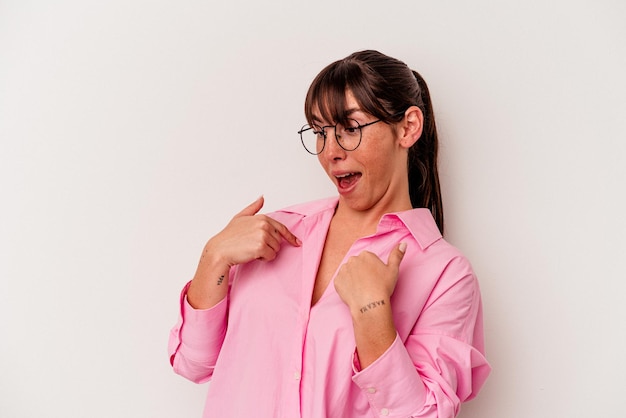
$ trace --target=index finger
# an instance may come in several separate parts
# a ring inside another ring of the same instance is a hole
[[[286,226],[279,222],[275,220],[270,218],[269,223],[274,227],[275,231],[281,235],[287,242],[294,246],[298,247],[302,245],[302,243]]]

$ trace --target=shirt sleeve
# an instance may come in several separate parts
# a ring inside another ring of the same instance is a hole
[[[206,309],[194,309],[187,301],[187,291],[190,284],[189,282],[181,292],[180,301],[180,317],[178,322],[170,331],[168,350],[174,372],[196,383],[202,383],[210,380],[226,333],[227,325],[228,296],[212,308]]]
[[[353,380],[365,394],[374,413],[378,416],[402,417],[452,418],[457,416],[461,403],[476,396],[490,372],[490,368],[484,356],[481,300],[477,281],[466,260],[452,262],[443,273],[411,332],[403,342],[399,335],[386,352],[367,368],[358,370],[358,360],[354,361],[355,372]]]

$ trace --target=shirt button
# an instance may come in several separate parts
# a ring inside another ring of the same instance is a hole
[[[381,415],[384,416],[388,416],[389,414],[389,409],[385,408],[384,407],[381,411]]]
[[[376,391],[377,390],[373,387],[371,387],[367,389],[367,392],[371,394],[375,393]]]
[[[301,378],[301,373],[297,371],[293,373],[295,374],[293,375],[295,380],[300,380]]]

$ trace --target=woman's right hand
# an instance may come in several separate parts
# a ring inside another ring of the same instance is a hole
[[[233,217],[227,226],[207,243],[204,250],[204,254],[213,254],[230,267],[237,264],[242,264],[255,259],[270,261],[274,259],[279,251],[282,239],[294,246],[300,246],[299,240],[281,223],[265,215],[256,215],[264,203],[264,198],[260,197]]]
[[[276,258],[283,239],[293,246],[300,246],[302,242],[281,223],[265,215],[257,215],[264,203],[264,198],[260,197],[233,217],[226,227],[220,232],[209,240],[205,246],[196,273],[187,293],[188,302],[196,309],[206,309],[212,307],[225,297],[228,289],[228,273],[231,267],[238,264],[243,264],[256,259],[270,261]]]

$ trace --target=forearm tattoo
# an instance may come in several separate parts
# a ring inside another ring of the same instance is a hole
[[[217,283],[217,285],[221,285],[223,282],[225,276],[223,275],[222,275],[218,278]]]
[[[377,307],[383,305],[385,305],[385,301],[383,300],[379,300],[381,301],[376,301],[368,304],[362,307],[360,310],[361,313],[364,313],[369,310]]]

